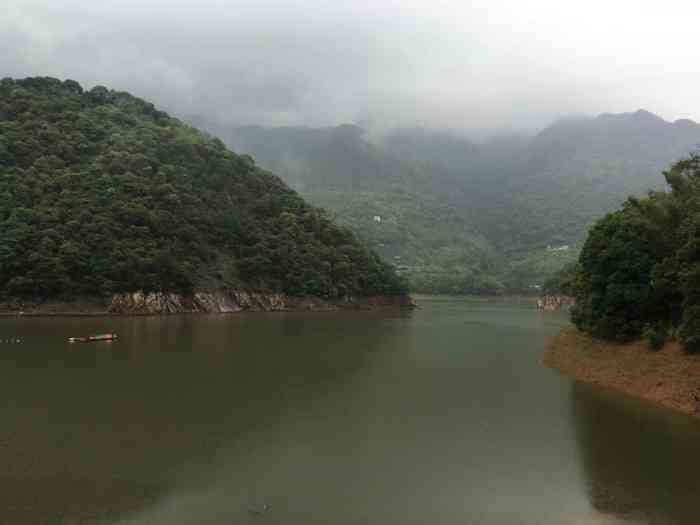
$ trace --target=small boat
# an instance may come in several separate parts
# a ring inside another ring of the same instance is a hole
[[[107,334],[103,334],[95,335],[84,337],[72,337],[68,338],[68,342],[74,343],[75,342],[90,342],[109,341],[113,341],[118,338],[117,334],[113,333],[109,333]]]
[[[252,507],[248,509],[249,514],[253,515],[254,516],[261,516],[269,511],[269,505],[265,504],[261,505],[263,506],[256,507]]]

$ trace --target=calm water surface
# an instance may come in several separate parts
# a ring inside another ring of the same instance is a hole
[[[0,339],[21,337],[21,344],[0,343],[0,524],[232,524],[339,525],[482,524],[486,525],[697,524],[700,492],[700,426],[692,420],[620,395],[575,383],[540,365],[545,340],[567,324],[565,314],[538,313],[531,306],[457,300],[424,299],[414,312],[256,314],[119,319],[0,319]],[[112,330],[120,334],[118,343],[69,345],[66,337]]]

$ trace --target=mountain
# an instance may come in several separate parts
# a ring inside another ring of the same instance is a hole
[[[668,122],[646,111],[640,110],[634,113],[604,114],[594,118],[578,118],[559,121],[538,134],[521,154],[516,168],[504,189],[505,203],[513,220],[504,222],[505,229],[490,234],[507,240],[514,248],[526,250],[534,244],[573,244],[582,240],[589,226],[603,214],[617,207],[630,195],[642,195],[651,190],[662,189],[665,185],[660,173],[674,162],[686,156],[700,145],[700,125],[690,121]]]
[[[238,127],[223,126],[198,119],[189,119],[220,138],[236,150],[254,155],[256,161],[266,168],[280,174],[292,186],[303,191],[312,190],[346,191],[353,192],[422,191],[428,185],[432,186],[436,183],[432,173],[429,177],[412,161],[404,162],[401,157],[370,141],[365,130],[355,125],[344,124],[335,127],[321,128],[290,127],[268,128],[256,126]]]
[[[478,232],[488,240],[505,263],[505,272],[498,278],[507,286],[523,289],[527,282],[540,283],[561,265],[573,260],[591,224],[604,214],[616,208],[630,195],[644,196],[648,191],[663,189],[665,185],[661,171],[700,146],[700,125],[689,120],[667,121],[643,109],[633,113],[605,114],[595,117],[572,117],[559,120],[532,138],[502,137],[479,144],[440,133],[421,130],[398,130],[383,139],[382,144],[392,154],[412,155],[412,160],[427,159],[449,174],[454,187],[445,191],[445,176],[433,188],[444,202],[448,203]],[[568,247],[569,251],[548,249]]]
[[[252,154],[264,167],[273,170],[312,202],[330,209],[386,260],[399,266],[417,290],[447,292],[530,292],[566,264],[574,261],[589,226],[605,213],[619,206],[629,195],[643,195],[650,190],[663,188],[662,170],[700,145],[700,125],[686,119],[670,123],[644,110],[631,113],[568,117],[557,121],[533,137],[501,136],[478,144],[452,133],[421,128],[398,129],[370,139],[364,130],[351,124],[332,128],[279,128],[216,126],[210,123],[201,124],[238,150]],[[373,222],[375,216],[381,217],[381,223]]]
[[[231,289],[339,299],[355,296],[401,295],[406,289],[392,268],[357,240],[350,231],[337,225],[326,212],[311,206],[273,174],[257,167],[249,156],[233,154],[220,140],[186,125],[137,97],[99,87],[85,92],[78,83],[47,78],[32,78],[0,81],[0,290],[4,298],[52,299],[140,292],[175,292],[189,296],[200,290]]]
[[[665,185],[659,173],[673,162],[685,156],[700,145],[700,125],[688,120],[668,122],[644,110],[632,113],[604,114],[597,117],[572,117],[559,120],[531,138],[514,137],[500,138],[476,145],[466,140],[434,132],[399,130],[384,138],[383,145],[393,154],[413,155],[413,160],[425,159],[451,174],[456,187],[441,194],[468,217],[473,227],[487,237],[500,251],[516,257],[550,245],[576,244],[582,240],[588,227],[596,218],[618,206],[630,194],[641,195]],[[435,188],[443,186],[443,180]]]
[[[503,287],[493,276],[499,272],[497,255],[490,242],[476,231],[462,214],[435,189],[444,176],[443,194],[459,189],[447,171],[418,163],[412,158],[406,158],[368,140],[365,130],[351,124],[328,128],[291,128],[227,127],[199,121],[201,125],[224,140],[233,148],[253,155],[262,166],[277,173],[288,183],[314,204],[331,210],[339,222],[351,228],[369,246],[409,278],[413,289],[454,293],[499,292]]]

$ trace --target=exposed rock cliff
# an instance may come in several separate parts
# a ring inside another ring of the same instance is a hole
[[[109,306],[109,312],[120,314],[160,314],[194,312],[204,312],[225,313],[246,310],[253,310],[272,311],[285,309],[285,297],[281,294],[266,294],[230,291],[232,292],[198,292],[190,296],[186,296],[174,293],[151,292],[147,293],[138,290],[137,292],[118,294],[114,295]]]
[[[141,291],[113,295],[111,298],[83,297],[65,301],[20,301],[0,302],[0,316],[14,316],[19,315],[36,316],[85,315],[152,315],[186,313],[231,313],[243,311],[330,311],[344,309],[370,309],[379,307],[412,308],[417,306],[410,295],[397,295],[358,297],[347,297],[337,300],[332,300],[316,297],[292,297],[278,293],[254,292],[239,290],[200,291],[190,295],[184,295],[173,293],[145,293]]]
[[[283,294],[227,290],[228,291],[197,292],[190,296],[185,296],[173,293],[137,292],[114,295],[108,308],[108,313],[119,314],[160,314],[183,313],[226,313],[244,311],[281,311],[304,310],[335,310],[343,308],[400,307],[414,307],[415,303],[409,295],[360,297],[348,297],[342,300],[332,301],[314,297],[290,297]]]
[[[550,311],[560,310],[564,308],[569,309],[575,305],[575,301],[573,297],[562,295],[545,295],[537,299],[537,308],[541,310]]]

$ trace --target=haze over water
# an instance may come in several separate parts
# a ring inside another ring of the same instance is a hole
[[[0,461],[0,523],[29,524],[117,523],[122,524],[382,524],[694,524],[700,467],[700,426],[692,420],[595,387],[579,385],[540,365],[546,339],[567,324],[566,314],[537,313],[531,305],[423,298],[418,311],[265,314],[81,319],[1,319],[0,340],[21,337],[20,344],[0,344]],[[118,331],[118,343],[68,345],[66,337],[106,331]]]

